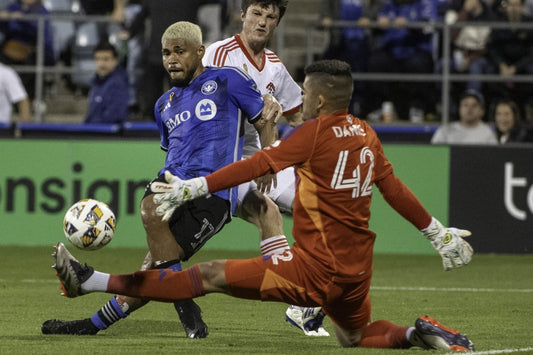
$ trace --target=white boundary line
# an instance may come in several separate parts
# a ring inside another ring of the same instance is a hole
[[[465,353],[466,354],[484,355],[499,354],[506,354],[511,353],[524,352],[533,351],[533,347],[527,347],[529,348],[508,349],[495,350],[481,351],[477,351]],[[447,353],[443,355],[457,355],[457,351],[452,353]]]
[[[533,293],[533,289],[506,289],[484,288],[447,288],[425,287],[417,287],[401,286],[397,287],[391,286],[371,286],[371,290],[386,291],[418,291],[441,292],[472,292],[489,293],[493,292],[512,293]]]
[[[378,291],[408,291],[431,292],[462,292],[485,293],[533,293],[533,289],[507,289],[485,288],[453,288],[455,287],[448,288],[426,287],[404,286],[371,286],[371,290]],[[23,279],[19,282],[26,283],[58,283],[57,279]],[[9,282],[5,279],[0,279],[0,282]]]
[[[412,287],[404,286],[400,287],[390,286],[371,286],[371,290],[384,291],[411,291],[434,292],[476,292],[480,293],[484,292],[489,293],[495,292],[508,293],[533,293],[533,289],[505,289],[483,288],[447,288],[425,287]],[[533,347],[526,347],[528,348],[506,349],[479,351],[469,352],[465,354],[483,355],[506,354],[533,351]],[[19,282],[26,283],[57,283],[57,280],[53,279],[23,279]],[[456,352],[443,354],[446,355],[458,354]],[[4,279],[0,279],[0,282],[8,282]]]

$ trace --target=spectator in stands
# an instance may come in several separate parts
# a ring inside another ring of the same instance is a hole
[[[455,27],[450,30],[451,48],[452,57],[451,64],[451,69],[452,73],[477,75],[482,74],[487,74],[489,70],[487,59],[485,57],[490,30],[489,26],[467,26],[463,27]],[[489,6],[483,0],[452,0],[449,9],[446,14],[445,21],[449,24],[461,21],[478,22],[494,20],[494,15]],[[465,90],[475,90],[482,94],[484,90],[483,83],[478,80],[469,80],[465,85],[461,83],[454,83],[454,88],[450,92],[461,92]],[[452,102],[458,101],[458,97],[453,97]],[[455,112],[457,110],[453,109],[451,111]]]
[[[512,78],[522,74],[527,75],[533,75],[533,29],[520,29],[509,26],[508,28],[497,28],[492,30],[489,41],[487,57],[491,66],[491,72],[498,74],[502,77]],[[488,84],[493,94],[497,97],[512,97],[518,104],[525,116],[527,122],[533,122],[533,83],[524,83],[509,81],[511,82],[500,82]],[[528,23],[533,24],[533,18],[523,13],[524,7],[524,0],[507,0],[502,3],[501,12],[501,16],[497,19],[511,24]]]
[[[223,15],[222,13],[223,33],[223,38],[230,37],[240,32],[242,27],[241,12],[241,0],[222,0],[222,7]]]
[[[483,117],[485,113],[485,102],[483,97],[479,92],[470,89],[463,93],[460,100],[459,107],[459,121],[440,126],[434,134],[431,140],[432,144],[497,144],[497,140],[495,135],[489,125],[483,122]]]
[[[203,2],[200,0],[144,0],[140,11],[133,20],[128,30],[130,37],[134,37],[139,33],[144,32],[144,28],[145,20],[150,19],[150,36],[146,39],[147,48],[144,52],[144,72],[142,89],[140,93],[139,102],[142,115],[149,120],[154,120],[154,106],[161,93],[167,91],[168,81],[168,75],[165,69],[161,65],[161,37],[166,28],[177,21],[189,21],[194,23],[198,23],[198,13],[199,7]]]
[[[0,123],[9,124],[12,120],[12,105],[16,104],[21,121],[31,121],[32,119],[30,104],[27,93],[23,86],[20,78],[14,70],[0,62]]]
[[[143,52],[145,44],[144,32],[137,32],[135,36],[131,37],[127,29],[130,27],[134,19],[142,9],[142,0],[119,0],[115,0],[115,6],[111,16],[116,21],[120,22],[123,25],[116,38],[127,43],[126,57],[124,64],[128,75],[129,85],[129,94],[128,115],[129,120],[136,120],[141,119],[139,109],[139,94],[142,88],[143,64]]]
[[[497,101],[492,111],[492,119],[495,124],[497,138],[499,143],[502,144],[518,142],[524,142],[531,141],[531,137],[526,127],[522,123],[519,109],[517,105],[513,100],[506,99],[502,99]]]
[[[206,47],[211,44],[222,39],[223,24],[222,23],[223,17],[222,13],[224,6],[225,0],[201,0],[201,5],[198,12],[198,23],[201,27],[204,34],[204,42]]]
[[[525,0],[524,5],[524,10],[525,14],[530,15],[528,16],[533,16],[533,0]]]
[[[388,0],[383,9],[378,15],[378,24],[384,33],[376,40],[376,48],[369,58],[368,67],[368,72],[391,73],[433,73],[434,68],[433,55],[433,30],[429,30],[414,28],[408,28],[404,25],[414,22],[421,22],[434,21],[436,17],[436,3],[432,0]],[[427,82],[408,83],[404,82],[369,82],[364,101],[373,109],[380,108],[383,101],[393,101],[400,118],[408,118],[414,122],[421,122],[427,110],[434,111],[434,84]]]
[[[96,74],[92,80],[89,95],[89,104],[88,113],[84,123],[121,123],[127,120],[128,108],[128,79],[125,70],[119,65],[118,58],[118,53],[115,47],[105,40],[98,44],[94,51],[94,58],[96,70]]]
[[[20,19],[21,15],[45,15],[49,13],[39,0],[17,0],[8,5],[5,11],[0,11],[0,18],[10,20],[0,22],[0,30],[4,33],[5,39],[0,51],[0,59],[4,64],[11,65],[35,65],[36,61],[38,32],[38,24],[36,20],[28,20]],[[51,28],[49,22],[45,20],[44,33],[44,61],[46,65],[53,65],[55,60]],[[35,73],[24,73],[19,75],[30,98],[33,99],[35,92]]]
[[[345,61],[350,64],[352,72],[367,72],[367,63],[370,51],[371,31],[368,27],[370,22],[376,19],[378,13],[382,10],[385,0],[374,1],[366,0],[322,0],[321,11],[321,23],[324,29],[328,31],[328,45],[323,55],[324,59],[339,59]],[[358,116],[365,112],[363,106],[362,97],[364,90],[364,81],[355,80],[352,98],[349,108],[350,113]],[[358,27],[332,27],[333,21],[357,21]]]
[[[104,16],[108,15],[112,17],[112,19],[118,22],[124,22],[124,11],[126,6],[129,1],[127,0],[80,0],[81,6],[85,15],[98,16]],[[98,28],[99,41],[102,41],[108,39],[108,27],[109,23],[105,22],[97,22]]]

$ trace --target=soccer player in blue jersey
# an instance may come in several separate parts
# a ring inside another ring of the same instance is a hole
[[[204,67],[201,62],[205,51],[200,28],[189,22],[178,22],[168,27],[162,37],[162,54],[163,64],[170,76],[172,88],[160,97],[154,108],[155,117],[161,136],[161,147],[166,153],[165,164],[154,181],[165,182],[164,171],[168,170],[184,180],[206,175],[241,159],[243,143],[243,124],[245,119],[254,124],[262,140],[273,141],[275,133],[275,121],[283,110],[278,102],[270,95],[261,96],[254,81],[241,70],[233,67]],[[141,214],[150,251],[140,269],[157,268],[168,268],[181,269],[180,261],[188,260],[194,254],[231,219],[237,196],[237,189],[227,189],[191,202],[178,210],[167,223],[156,215],[150,184],[141,203]],[[116,295],[89,319],[71,321],[49,320],[43,323],[42,332],[46,334],[73,334],[84,335],[95,334],[147,303],[141,299]],[[209,330],[201,317],[200,308],[191,300],[174,303],[188,338],[202,338],[207,336]]]

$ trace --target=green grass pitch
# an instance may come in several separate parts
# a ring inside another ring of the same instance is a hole
[[[323,338],[306,337],[297,329],[288,325],[283,318],[286,305],[236,299],[223,295],[208,295],[197,300],[211,331],[207,339],[186,339],[172,305],[153,302],[96,336],[46,336],[41,334],[40,326],[43,321],[53,318],[76,319],[89,317],[109,299],[110,295],[93,294],[71,300],[60,296],[59,284],[52,268],[52,247],[23,247],[3,246],[0,250],[0,354],[269,354],[425,354],[432,353],[413,348],[408,350],[344,349],[339,347],[334,336]],[[533,255],[475,255],[471,264],[462,269],[446,272],[442,270],[439,256],[393,255],[376,255],[374,261],[374,273],[371,293],[374,319],[387,319],[401,325],[411,325],[419,314],[428,314],[468,335],[480,354],[533,353]],[[106,272],[123,273],[135,271],[144,256],[145,249],[108,248],[94,252],[86,252],[69,248],[78,259]],[[238,258],[256,256],[256,252],[204,251],[192,258],[191,262],[220,258]],[[331,321],[325,318],[325,329],[332,331]]]

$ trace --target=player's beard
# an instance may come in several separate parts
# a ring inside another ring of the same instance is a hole
[[[184,77],[180,79],[170,79],[170,83],[172,87],[184,87],[188,86],[192,79],[194,75],[194,71],[187,71],[185,77]]]

